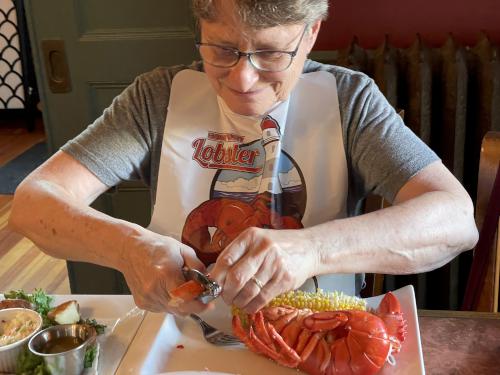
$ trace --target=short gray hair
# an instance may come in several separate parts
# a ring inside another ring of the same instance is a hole
[[[311,24],[320,19],[325,20],[328,14],[328,0],[192,0],[192,6],[193,12],[197,21],[204,20],[209,22],[213,22],[217,21],[218,15],[218,8],[223,4],[231,4],[234,8],[235,15],[245,25],[252,28],[262,28],[301,23]]]

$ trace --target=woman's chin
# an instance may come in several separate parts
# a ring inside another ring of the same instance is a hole
[[[234,103],[230,103],[226,102],[226,103],[231,111],[239,115],[245,116],[256,117],[262,116],[268,112],[274,104],[270,103],[267,104],[263,103],[244,103],[240,102]]]

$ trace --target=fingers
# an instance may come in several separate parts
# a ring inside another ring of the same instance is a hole
[[[195,269],[203,273],[206,273],[206,268],[204,264],[200,261],[196,255],[195,251],[191,248],[186,246],[184,246],[180,248],[180,252],[183,259],[185,265],[192,269]]]
[[[232,302],[232,303],[238,307],[245,309],[245,307],[265,289],[272,276],[272,273],[270,269],[271,262],[263,262],[259,270],[255,275],[251,277],[237,294]]]
[[[242,309],[249,313],[254,313],[268,305],[273,298],[280,293],[280,283],[277,279],[273,279],[268,282],[252,300]]]
[[[264,251],[248,253],[240,260],[227,275],[223,287],[223,297],[226,303],[239,305],[238,304],[244,305],[260,291],[260,284],[265,285],[270,279],[273,273],[266,264],[266,255]],[[241,294],[241,298],[238,302],[236,299]],[[257,278],[258,282],[252,279],[253,277]]]
[[[136,306],[144,310],[157,313],[161,312],[165,312],[168,308],[168,302],[169,300],[165,293],[151,292],[144,293],[143,291],[141,292],[134,290],[131,287],[131,290]]]
[[[226,277],[228,273],[231,269],[240,259],[245,253],[248,246],[248,237],[240,234],[237,238],[226,247],[219,255],[216,262],[214,267],[211,273],[211,277],[222,286],[224,286]]]

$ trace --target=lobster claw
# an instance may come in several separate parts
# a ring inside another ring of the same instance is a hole
[[[218,283],[211,279],[206,275],[196,269],[192,269],[186,266],[182,267],[182,272],[186,281],[194,281],[198,283],[202,286],[203,290],[201,294],[196,298],[206,304],[215,299],[220,295],[222,291],[222,287]]]

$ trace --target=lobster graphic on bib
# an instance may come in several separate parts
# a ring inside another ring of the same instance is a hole
[[[214,262],[220,252],[244,230],[251,227],[278,229],[297,229],[303,227],[301,220],[305,209],[305,187],[300,171],[289,155],[280,150],[280,126],[271,116],[267,116],[261,121],[262,139],[237,147],[241,153],[247,151],[246,155],[261,155],[249,158],[256,164],[246,171],[241,168],[233,168],[221,169],[215,174],[210,193],[211,198],[194,208],[187,217],[182,232],[182,242],[193,248],[200,259],[207,265]],[[194,155],[214,155],[199,148]],[[208,165],[210,161],[204,160],[200,164]],[[230,149],[234,155],[234,148]],[[220,146],[216,150],[220,152]]]

